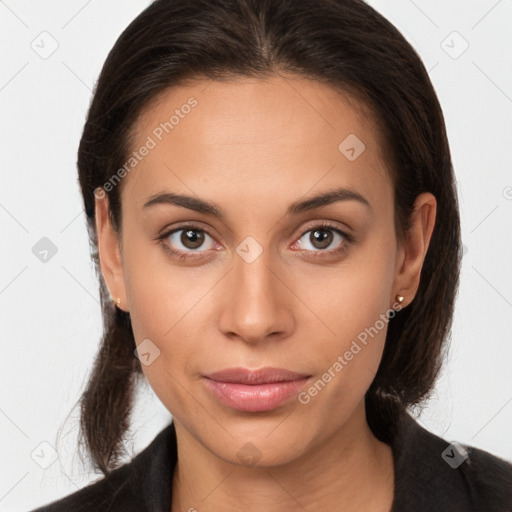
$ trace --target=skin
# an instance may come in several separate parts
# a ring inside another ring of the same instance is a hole
[[[237,365],[253,369],[273,366],[311,375],[315,383],[350,347],[353,340],[395,304],[397,294],[404,296],[404,307],[413,300],[435,221],[436,201],[430,193],[421,194],[416,200],[411,229],[399,244],[394,225],[393,189],[371,113],[360,102],[320,82],[291,75],[260,79],[241,78],[224,82],[195,81],[165,91],[146,109],[135,125],[134,149],[141,146],[154,129],[192,96],[199,102],[122,182],[122,241],[118,238],[107,217],[108,198],[96,199],[96,222],[102,273],[112,295],[121,299],[120,308],[130,312],[136,343],[149,338],[161,354],[143,369],[150,386],[175,419],[179,456],[172,484],[172,511],[340,510],[369,512],[390,510],[393,498],[394,473],[392,448],[376,439],[365,420],[364,397],[381,361],[387,325],[306,405],[294,398],[274,410],[263,412],[240,412],[221,403],[205,388],[201,375]],[[143,209],[150,197],[165,190],[215,202],[225,213],[225,220],[167,203]],[[284,214],[291,203],[340,186],[360,193],[371,207],[354,200],[340,201],[295,215]],[[180,231],[165,240],[177,251],[200,254],[197,258],[181,261],[167,253],[157,237],[182,222],[192,222],[207,231],[202,245],[187,244]],[[323,246],[311,236],[322,221],[329,221],[356,240],[352,243],[328,229],[332,242]],[[367,148],[352,162],[337,147],[349,134],[356,134]],[[249,264],[235,250],[248,237],[254,238],[263,252]],[[236,454],[249,442],[257,448],[260,458],[253,466],[245,464]],[[338,254],[327,254],[345,244],[345,250]]]

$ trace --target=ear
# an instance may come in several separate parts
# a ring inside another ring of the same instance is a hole
[[[99,255],[101,271],[111,295],[115,299],[120,298],[119,310],[128,311],[123,308],[127,305],[126,292],[120,247],[118,236],[111,223],[109,212],[109,207],[108,196],[102,193],[100,198],[95,196],[95,220]]]
[[[426,192],[417,196],[411,216],[410,228],[405,234],[405,239],[399,248],[397,262],[394,285],[394,294],[391,298],[391,303],[395,302],[396,295],[400,295],[404,297],[403,306],[408,305],[414,298],[419,287],[421,271],[434,227],[436,216],[436,198],[430,193]]]

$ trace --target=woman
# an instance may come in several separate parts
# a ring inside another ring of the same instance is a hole
[[[358,0],[157,0],[133,21],[116,42],[101,72],[81,140],[78,158],[79,178],[100,282],[105,332],[87,389],[81,399],[81,427],[85,446],[104,478],[40,510],[151,510],[155,511],[308,510],[381,511],[512,510],[512,464],[482,450],[451,444],[421,428],[406,410],[423,402],[435,382],[451,323],[461,257],[459,215],[450,154],[440,105],[420,59],[398,31],[371,7]],[[119,466],[138,377],[145,377],[174,420],[130,463]]]

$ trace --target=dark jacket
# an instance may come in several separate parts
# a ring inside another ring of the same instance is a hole
[[[427,431],[407,413],[406,418],[391,444],[394,458],[395,482],[395,493],[392,512],[512,512],[512,464],[485,451],[468,446],[458,447]],[[177,459],[176,433],[172,421],[147,447],[130,462],[111,472],[107,477],[92,483],[86,487],[50,504],[37,509],[32,512],[170,512],[172,475]]]

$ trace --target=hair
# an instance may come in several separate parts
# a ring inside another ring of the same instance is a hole
[[[380,366],[365,396],[367,420],[377,439],[390,443],[406,408],[423,403],[431,392],[445,355],[443,350],[450,331],[459,278],[461,254],[460,225],[455,181],[442,111],[425,67],[412,47],[391,23],[361,0],[155,0],[122,33],[108,55],[97,82],[79,146],[77,165],[93,259],[99,280],[104,332],[86,388],[80,398],[80,439],[94,465],[106,475],[121,464],[138,377],[143,373],[139,360],[134,356],[135,342],[129,314],[113,306],[100,270],[95,223],[95,189],[104,185],[128,158],[134,126],[144,109],[162,92],[189,79],[227,80],[242,77],[266,78],[284,72],[321,81],[360,100],[372,111],[384,147],[394,191],[395,224],[398,240],[406,233],[416,197],[423,192],[430,192],[436,197],[438,217],[422,269],[418,291],[413,301],[390,319]],[[108,191],[110,221],[121,239],[121,184]]]

